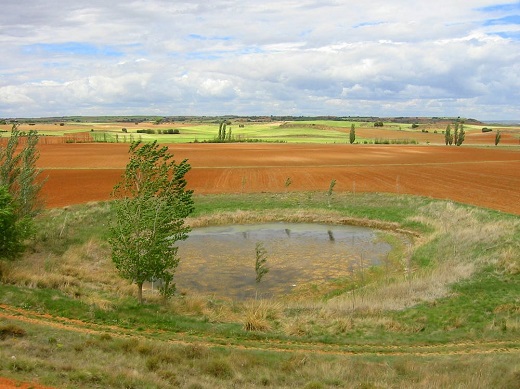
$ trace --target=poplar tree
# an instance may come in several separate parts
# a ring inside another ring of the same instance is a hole
[[[36,131],[22,132],[18,130],[18,125],[14,124],[10,136],[5,146],[0,145],[0,187],[2,191],[0,205],[2,232],[2,243],[0,243],[0,258],[13,259],[23,252],[23,241],[34,233],[34,218],[44,207],[38,195],[44,181],[38,178],[42,170],[36,168],[36,163],[39,157],[37,146],[39,137]]]
[[[456,143],[456,146],[461,146],[465,139],[465,132],[463,124],[460,124],[460,127]]]
[[[494,143],[496,147],[499,143],[501,139],[501,134],[500,130],[497,130],[495,137],[495,140]]]
[[[451,133],[451,126],[452,125],[448,124],[445,133],[445,144],[447,145],[451,145],[453,142],[453,137]]]
[[[166,146],[160,147],[155,140],[153,143],[143,144],[137,141],[130,145],[130,160],[121,181],[115,186],[112,195],[116,200],[113,204],[116,219],[111,224],[109,241],[112,248],[112,259],[120,275],[138,286],[138,302],[143,303],[142,286],[147,281],[162,280],[161,294],[166,298],[174,293],[175,285],[172,281],[179,262],[177,242],[187,238],[190,228],[184,223],[185,219],[193,210],[192,190],[187,190],[185,176],[191,168],[186,159],[177,164]]]
[[[355,130],[355,126],[353,123],[351,126],[349,137],[350,144],[352,144],[354,143],[356,138]]]

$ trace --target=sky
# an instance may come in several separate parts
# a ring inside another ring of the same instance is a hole
[[[84,115],[193,115],[394,116],[442,116],[502,120],[520,120],[520,1],[463,0],[204,0],[167,1],[163,0],[2,0],[0,20],[0,118]]]

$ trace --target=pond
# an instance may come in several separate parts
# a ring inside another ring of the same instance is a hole
[[[210,294],[238,299],[254,298],[256,291],[255,272],[256,244],[261,243],[267,252],[267,266],[269,270],[258,286],[258,294],[265,297],[278,296],[289,292],[298,285],[309,283],[316,283],[351,275],[358,269],[382,263],[391,249],[390,245],[378,239],[378,231],[363,227],[328,225],[308,223],[270,223],[266,224],[238,225],[197,228],[192,230],[187,241],[178,242],[180,261],[175,280],[179,292]]]

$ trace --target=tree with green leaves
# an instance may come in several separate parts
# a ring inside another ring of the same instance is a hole
[[[458,134],[456,142],[455,141],[456,146],[461,146],[465,139],[465,134],[464,125],[461,123],[460,125]]]
[[[0,235],[0,259],[5,259],[10,260],[14,259],[23,252],[23,230],[20,225],[12,199],[6,186],[0,186],[0,231],[2,232]]]
[[[351,125],[349,136],[349,140],[350,144],[353,144],[355,141],[356,137],[355,130],[355,126],[353,122]]]
[[[191,167],[185,159],[177,164],[166,146],[161,147],[155,142],[144,144],[136,141],[130,145],[130,158],[121,181],[115,186],[111,195],[117,200],[113,202],[115,218],[111,226],[109,239],[112,249],[112,259],[120,275],[138,285],[138,302],[143,303],[142,291],[144,282],[154,280],[162,280],[160,291],[165,298],[170,297],[175,292],[175,285],[172,281],[179,262],[177,251],[176,242],[187,238],[190,229],[185,223],[185,219],[194,209],[192,195],[194,191],[186,189],[187,183],[185,176]]]
[[[445,133],[445,144],[448,145],[452,145],[453,141],[453,136],[451,132],[451,126],[452,125],[448,124]]]
[[[459,124],[457,121],[454,126],[453,139],[453,144],[458,145],[459,129]]]
[[[3,226],[11,225],[10,231],[4,230],[0,251],[0,258],[13,259],[23,252],[23,241],[34,233],[34,217],[44,208],[39,196],[39,192],[44,182],[39,177],[41,170],[36,168],[36,162],[40,156],[37,147],[39,137],[36,131],[20,132],[16,123],[12,128],[10,136],[5,146],[0,145],[0,185],[2,192],[1,209]]]
[[[494,143],[496,147],[499,143],[501,139],[501,131],[499,130],[498,129],[495,136],[495,140]]]

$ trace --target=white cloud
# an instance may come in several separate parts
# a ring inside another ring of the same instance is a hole
[[[515,2],[506,8],[494,0],[475,0],[468,2],[409,0],[340,1],[248,0],[182,1],[150,0],[144,1],[50,0],[44,4],[35,0],[20,1],[8,0],[2,5],[3,22],[0,28],[0,116],[35,116],[102,113],[107,114],[147,114],[151,111],[166,115],[185,114],[229,114],[418,115],[449,115],[491,118],[520,118],[520,68],[520,28],[513,17],[519,10]]]

